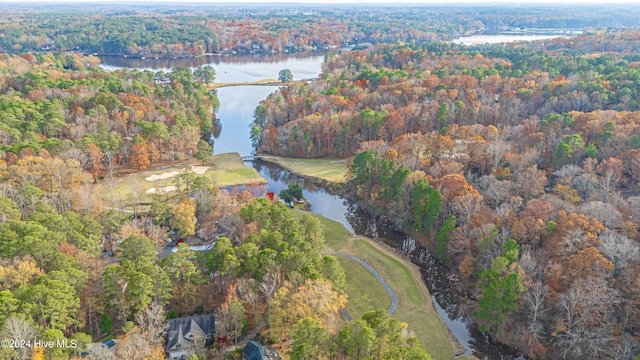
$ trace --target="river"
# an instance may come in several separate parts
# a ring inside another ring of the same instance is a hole
[[[446,278],[451,271],[441,264],[423,247],[407,235],[396,230],[391,222],[385,219],[373,218],[357,206],[314,183],[303,179],[273,164],[257,161],[251,163],[268,182],[268,190],[277,193],[291,183],[302,183],[304,196],[312,205],[312,211],[342,224],[353,234],[364,235],[384,242],[403,251],[405,255],[418,265],[439,314],[454,335],[466,349],[466,354],[472,354],[481,359],[504,360],[522,358],[517,351],[495,341],[478,331],[470,317],[464,314],[462,306],[467,300],[466,295],[455,284],[451,284]],[[279,57],[272,61],[273,57],[213,57],[190,60],[175,60],[137,59],[114,57],[103,57],[101,66],[108,71],[125,67],[169,72],[172,66],[191,66],[212,65],[217,72],[216,81],[222,82],[251,81],[277,77],[280,69],[291,69],[295,79],[315,78],[320,74],[323,55]],[[253,112],[260,101],[277,88],[269,86],[237,86],[216,89],[221,104],[217,115],[221,128],[214,140],[214,153],[237,152],[243,156],[252,154],[249,133]]]

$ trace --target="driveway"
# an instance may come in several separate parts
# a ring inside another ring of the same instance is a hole
[[[359,263],[369,270],[383,286],[390,295],[392,300],[392,304],[388,310],[388,314],[391,315],[394,313],[397,308],[398,304],[398,299],[395,293],[386,281],[382,277],[379,273],[363,260],[356,257],[352,255],[343,253],[337,253],[329,253],[329,255],[345,257],[355,261]],[[348,316],[344,316],[349,320],[352,317]],[[346,309],[344,312],[346,313]]]

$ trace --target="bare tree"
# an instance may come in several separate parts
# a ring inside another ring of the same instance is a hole
[[[153,241],[156,246],[157,251],[166,244],[165,240],[168,236],[166,228],[156,225],[151,222],[148,222],[145,227],[146,233],[149,238]]]
[[[110,195],[110,199],[111,201],[110,205],[114,207],[113,188],[114,172],[116,164],[116,154],[112,151],[105,151],[103,154],[103,160],[105,167],[107,171],[107,177]]]
[[[5,339],[31,341],[35,340],[39,335],[39,333],[32,324],[26,320],[14,316],[10,316],[5,321],[1,331],[0,332],[0,338]],[[31,355],[31,347],[17,347],[14,349],[16,352],[16,359],[29,359]]]
[[[263,278],[263,281],[260,283],[259,288],[260,291],[264,297],[267,304],[267,316],[269,312],[269,301],[273,296],[275,292],[278,287],[277,280],[275,275],[271,273],[267,273]]]
[[[491,169],[496,169],[504,159],[506,154],[509,149],[509,145],[502,143],[496,143],[494,142],[489,145],[486,150],[490,159],[491,165]]]
[[[588,278],[575,281],[569,290],[560,296],[558,307],[563,315],[561,331],[557,338],[557,344],[563,358],[574,359],[585,358],[603,358],[610,351],[613,326],[612,321],[612,312],[620,300],[618,293],[612,289],[605,280],[596,278]]]
[[[532,251],[530,245],[522,249],[519,261],[518,262],[519,264],[525,272],[527,274],[533,279],[539,279],[542,272],[542,268],[536,259],[536,258]]]
[[[548,287],[540,282],[536,282],[533,286],[531,286],[527,292],[525,297],[530,307],[531,312],[529,318],[530,318],[528,330],[534,340],[538,341],[543,334],[543,325],[540,319],[547,310],[544,306],[544,302],[548,294]]]
[[[88,346],[87,352],[87,357],[92,360],[115,360],[116,358],[114,352],[105,345],[101,343],[95,343]]]
[[[617,343],[616,346],[611,349],[610,354],[610,358],[613,360],[627,360],[632,359],[636,352],[637,346],[637,342],[631,338],[625,336],[622,340]]]
[[[622,216],[615,207],[609,203],[605,203],[600,201],[593,201],[586,203],[579,207],[579,212],[600,220],[603,224],[609,228],[617,228],[623,223]]]
[[[154,301],[147,308],[135,315],[135,322],[141,333],[147,341],[155,345],[162,343],[164,340],[168,325],[165,319],[165,312],[162,305]]]
[[[583,199],[588,199],[596,194],[597,194],[599,186],[597,180],[592,174],[588,173],[584,173],[577,176],[572,179],[570,185],[578,191],[580,195]]]
[[[250,305],[253,313],[255,326],[257,326],[259,321],[259,314],[258,307],[260,303],[260,297],[257,291],[259,286],[254,279],[239,279],[238,284],[238,292],[242,299]]]
[[[230,329],[234,337],[236,347],[238,344],[238,336],[240,335],[242,327],[242,323],[245,319],[245,310],[242,302],[236,299],[232,299],[229,305],[229,321],[231,326]]]
[[[229,327],[229,320],[230,316],[229,311],[229,304],[225,302],[219,307],[215,311],[216,327],[216,331],[217,337],[222,338],[226,338],[228,332],[227,330]]]
[[[599,239],[600,239],[599,250],[613,262],[615,266],[614,275],[617,278],[631,259],[637,259],[640,252],[639,248],[629,239],[616,231],[610,230],[600,234]]]
[[[153,345],[145,339],[145,337],[138,331],[134,329],[128,333],[117,342],[115,348],[115,354],[117,359],[122,360],[135,360],[147,358],[147,356],[151,354],[153,350]]]
[[[453,206],[453,210],[458,220],[458,226],[465,228],[465,236],[468,237],[470,236],[471,227],[473,218],[478,212],[482,205],[482,197],[470,194],[465,196],[457,197],[454,201]]]
[[[576,253],[581,250],[592,245],[589,243],[589,239],[585,233],[582,229],[576,229],[568,232],[563,238],[563,242],[565,250],[568,255]]]
[[[486,190],[482,194],[486,203],[491,207],[494,208],[504,202],[509,200],[512,195],[515,184],[511,181],[507,180],[503,181],[499,181],[492,175],[488,176],[483,176],[481,180],[486,177],[493,178],[494,181],[487,185]]]
[[[78,162],[82,168],[84,168],[88,162],[88,158],[85,153],[81,150],[77,148],[73,147],[75,148],[71,148],[60,155],[60,156],[63,160],[72,159],[78,161]]]

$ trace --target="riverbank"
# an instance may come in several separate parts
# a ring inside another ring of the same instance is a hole
[[[191,161],[187,161],[176,164],[154,168],[139,172],[120,178],[116,178],[112,184],[105,180],[93,189],[107,207],[128,210],[134,209],[134,202],[138,211],[146,209],[153,200],[154,195],[159,194],[165,196],[166,201],[173,205],[186,197],[177,190],[176,177],[189,168],[200,176],[204,176],[210,179],[213,185],[219,188],[251,184],[264,184],[268,182],[254,168],[245,166],[238,153],[226,153],[213,156],[210,162],[202,163]]]
[[[343,225],[316,214],[312,214],[320,221],[324,228],[327,252],[339,252],[349,254],[364,260],[378,272],[391,287],[398,297],[398,307],[392,317],[408,324],[409,330],[424,346],[434,359],[439,360],[451,359],[456,354],[464,353],[464,348],[457,342],[435,310],[427,288],[423,281],[418,267],[391,248],[385,245],[363,236],[352,237]],[[388,309],[391,302],[390,297],[382,286],[365,267],[350,259],[340,257],[336,258],[344,267],[347,280],[347,293],[349,297],[346,309],[355,318],[361,316],[363,312],[372,309]],[[301,216],[307,212],[296,209],[296,215]]]
[[[287,170],[296,175],[311,180],[336,184],[344,184],[346,181],[347,167],[347,159],[312,159],[290,158],[263,154],[259,154],[261,160],[267,162],[273,163]]]
[[[389,284],[398,297],[399,306],[393,316],[399,320],[408,323],[410,333],[420,340],[434,359],[450,359],[456,354],[464,353],[464,350],[450,334],[441,318],[437,314],[427,288],[422,279],[419,268],[390,247],[365,237],[359,236],[352,239],[347,246],[340,251],[352,254],[364,260],[375,269]]]

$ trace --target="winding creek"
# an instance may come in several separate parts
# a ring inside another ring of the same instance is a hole
[[[473,355],[480,359],[524,359],[517,351],[493,340],[480,332],[463,310],[467,300],[466,294],[456,285],[446,280],[451,271],[436,260],[428,251],[409,236],[395,229],[391,221],[381,218],[373,218],[353,203],[331,193],[320,185],[301,178],[273,164],[255,160],[251,165],[268,181],[268,190],[277,193],[291,183],[302,184],[305,198],[312,204],[312,211],[342,224],[353,234],[366,236],[382,241],[399,250],[419,267],[439,315],[466,350],[465,355]],[[216,82],[245,82],[277,77],[280,69],[291,69],[295,80],[318,77],[324,55],[313,55],[305,57],[290,56],[238,57],[211,57],[188,60],[167,60],[103,57],[101,66],[108,71],[124,67],[155,71],[168,71],[175,66],[191,66],[212,65],[216,71]],[[243,156],[250,155],[252,150],[249,135],[253,112],[260,101],[277,88],[273,86],[237,86],[220,88],[216,90],[221,104],[217,115],[221,125],[220,133],[214,139],[214,153],[238,152]]]

